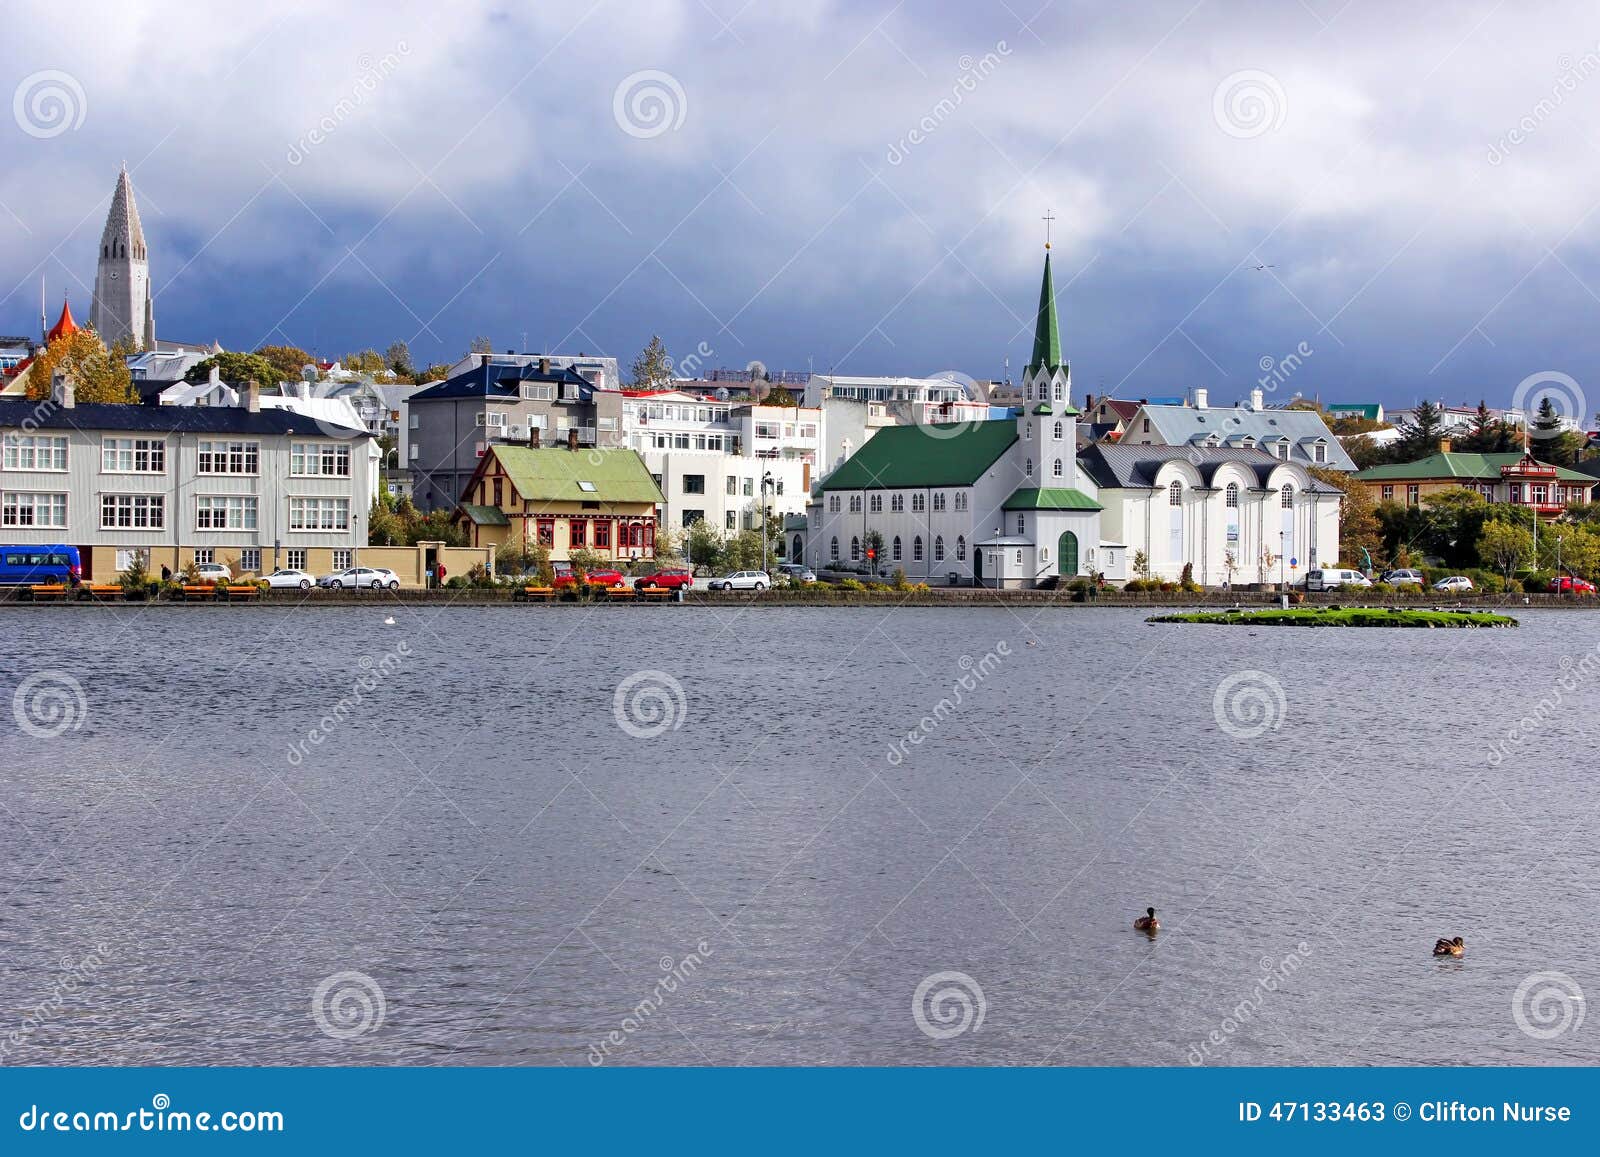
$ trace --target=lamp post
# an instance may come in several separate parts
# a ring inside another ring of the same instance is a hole
[[[1285,544],[1285,536],[1284,532],[1280,531],[1280,549],[1279,553],[1280,575],[1280,594],[1287,593],[1285,572],[1284,568],[1285,564],[1284,548]]]
[[[1561,565],[1561,555],[1562,535],[1558,534],[1556,540],[1556,572],[1557,591],[1558,595],[1567,593],[1567,585],[1563,583],[1563,575]]]
[[[766,498],[768,490],[774,483],[773,475],[767,470],[761,480],[761,502],[760,515],[762,522],[762,535],[763,549],[762,570],[769,573],[769,522],[768,507]]]

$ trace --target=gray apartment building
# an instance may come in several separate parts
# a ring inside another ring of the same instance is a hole
[[[574,435],[580,447],[621,445],[622,393],[598,387],[575,367],[554,365],[547,359],[531,362],[484,353],[471,365],[447,379],[411,395],[408,404],[407,452],[412,475],[412,499],[421,510],[453,509],[487,448],[494,442],[530,445],[567,444]]]

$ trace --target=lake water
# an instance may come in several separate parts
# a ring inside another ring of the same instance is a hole
[[[1231,1064],[1591,1064],[1600,1059],[1600,1022],[1572,997],[1600,994],[1600,894],[1592,731],[1600,698],[1600,612],[1529,612],[1517,631],[1396,631],[1146,626],[1143,612],[1086,608],[954,608],[390,607],[14,609],[0,614],[0,782],[0,1050],[9,1064]],[[1461,960],[1434,961],[1436,937],[1465,938]],[[1164,925],[1154,940],[1130,928],[1148,904]]]

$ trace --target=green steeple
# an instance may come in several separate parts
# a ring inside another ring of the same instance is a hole
[[[1062,364],[1061,347],[1055,302],[1049,252],[1047,246],[1037,317],[1032,357],[1025,371],[1031,376],[1041,366],[1052,372]]]

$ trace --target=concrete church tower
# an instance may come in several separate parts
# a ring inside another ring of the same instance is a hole
[[[146,242],[125,164],[119,175],[102,236],[90,322],[107,346],[129,337],[144,350],[155,349],[156,340]]]

